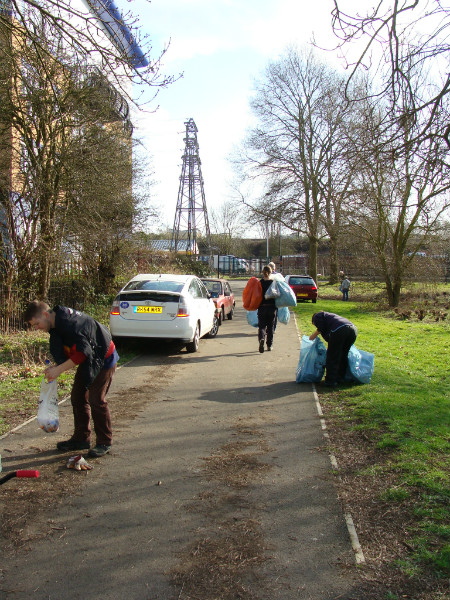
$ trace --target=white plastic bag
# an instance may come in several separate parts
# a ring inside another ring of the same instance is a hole
[[[274,280],[270,285],[265,294],[265,298],[268,299],[274,299],[279,297],[280,296],[280,292],[278,288],[278,283]]]
[[[37,420],[40,428],[49,433],[58,431],[59,427],[59,412],[57,390],[57,380],[55,379],[52,381],[48,382],[43,378],[41,385]]]

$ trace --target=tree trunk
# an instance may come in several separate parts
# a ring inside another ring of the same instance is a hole
[[[339,275],[338,252],[338,246],[336,237],[330,237],[330,255],[329,253],[330,264],[329,283],[333,284],[339,281]]]
[[[385,278],[389,306],[394,308],[399,305],[401,289],[402,285],[401,279],[396,277],[393,280],[388,274]]]
[[[317,259],[318,241],[315,236],[308,236],[309,242],[309,249],[308,270],[309,270],[308,274],[315,280],[317,280]]]

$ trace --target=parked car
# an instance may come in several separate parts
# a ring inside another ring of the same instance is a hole
[[[234,295],[229,284],[226,280],[215,278],[203,278],[201,279],[212,298],[218,310],[219,316],[219,324],[220,326],[226,316],[230,320],[233,318],[235,303]]]
[[[126,337],[147,338],[178,339],[185,343],[188,352],[197,352],[199,344],[199,339],[204,336],[216,337],[218,329],[218,320],[214,303],[202,281],[195,276],[189,275],[159,274],[140,274],[131,279],[120,291],[114,300],[111,308],[109,323],[111,332],[114,339]]]
[[[318,293],[318,289],[316,283],[313,278],[308,275],[286,275],[285,280],[292,289],[296,295],[297,301],[303,301],[310,300],[314,303],[318,302],[317,301]]]

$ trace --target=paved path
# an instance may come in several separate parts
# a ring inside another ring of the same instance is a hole
[[[67,403],[62,409],[62,429],[57,439],[38,430],[35,421],[0,441],[5,470],[29,466],[39,469],[39,461],[53,464],[53,478],[76,481],[61,504],[41,510],[35,527],[30,526],[24,534],[47,528],[48,535],[30,542],[16,554],[1,558],[0,598],[6,600],[66,600],[104,598],[111,600],[152,600],[234,598],[329,600],[351,598],[354,558],[341,507],[338,501],[311,386],[294,383],[300,345],[293,317],[287,326],[278,324],[272,353],[259,354],[255,329],[247,325],[237,283],[238,308],[232,321],[225,320],[215,340],[201,340],[199,353],[191,354],[151,346],[146,354],[118,371],[109,397],[113,413],[118,413],[112,454],[96,462],[93,472],[78,474],[63,468],[66,456],[53,451],[55,442],[70,433],[71,417]],[[9,484],[33,494],[32,482],[13,480]],[[127,398],[141,399],[129,405],[134,415],[129,419],[118,418],[127,407]],[[219,552],[226,546],[227,558]]]

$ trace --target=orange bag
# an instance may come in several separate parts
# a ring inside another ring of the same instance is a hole
[[[263,295],[262,288],[260,281],[256,277],[252,277],[248,282],[243,292],[243,305],[245,309],[249,311],[253,311],[258,309],[263,299]]]

